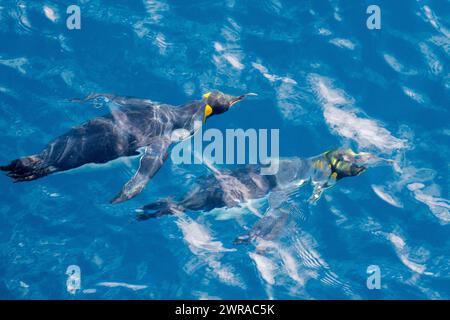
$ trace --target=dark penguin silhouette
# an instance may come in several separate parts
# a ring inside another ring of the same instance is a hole
[[[13,161],[8,165],[0,167],[10,177],[16,182],[35,180],[55,172],[69,170],[90,163],[105,163],[120,157],[138,155],[138,149],[144,148],[137,173],[124,186],[122,190],[111,202],[116,203],[125,201],[137,195],[161,167],[167,157],[169,147],[173,143],[189,137],[205,122],[208,117],[226,112],[229,108],[249,95],[233,96],[214,90],[203,95],[202,100],[190,102],[177,107],[165,104],[158,104],[148,100],[126,97],[120,97],[109,94],[92,94],[77,102],[91,101],[102,97],[121,106],[118,110],[113,110],[108,114],[91,120],[79,126],[73,128],[68,132],[47,145],[39,154],[23,157]]]

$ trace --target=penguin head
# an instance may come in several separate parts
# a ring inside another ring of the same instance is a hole
[[[234,96],[225,94],[219,91],[213,91],[204,94],[202,98],[205,104],[204,120],[210,116],[220,114],[225,112],[229,110],[233,105],[242,100],[247,96],[253,96],[257,95],[253,93],[249,93],[238,96]]]
[[[331,175],[335,177],[337,181],[338,180],[347,177],[356,176],[360,174],[368,168],[362,164],[365,162],[360,160],[361,156],[370,154],[363,153],[357,154],[352,149],[348,148],[340,148],[329,151],[324,154],[327,160],[331,170]]]
[[[396,165],[393,160],[383,158],[373,154],[365,152],[355,153],[351,148],[339,148],[326,152],[324,155],[332,171],[331,175],[333,175],[338,180],[345,177],[356,176],[368,169],[366,168],[382,165]]]

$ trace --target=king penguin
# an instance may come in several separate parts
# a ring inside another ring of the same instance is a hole
[[[112,199],[110,203],[119,203],[132,198],[141,192],[148,182],[159,170],[167,158],[168,150],[172,144],[192,136],[209,117],[226,112],[235,104],[250,95],[256,95],[251,93],[235,96],[225,94],[219,91],[212,91],[203,95],[201,100],[192,101],[180,106],[161,104],[142,99],[127,97],[121,97],[110,94],[94,93],[77,102],[84,102],[91,101],[101,98],[119,105],[120,107],[103,116],[95,118],[81,125],[75,127],[48,144],[40,153],[24,157],[11,161],[9,165],[0,166],[0,170],[7,171],[7,175],[16,182],[29,181],[43,177],[56,172],[70,170],[91,163],[102,164],[121,157],[135,156],[142,150],[142,154],[137,172],[123,187],[120,193]]]
[[[215,167],[211,174],[201,176],[195,179],[195,185],[190,188],[190,192],[178,199],[164,198],[138,209],[137,220],[142,220],[189,211],[198,211],[207,212],[217,209],[234,208],[246,205],[249,201],[263,198],[271,193],[276,193],[283,199],[287,199],[308,182],[313,186],[313,192],[309,200],[309,204],[315,204],[325,190],[335,185],[337,181],[344,178],[358,176],[369,168],[383,164],[392,163],[392,160],[387,160],[366,152],[356,153],[349,148],[336,148],[319,155],[307,158],[292,157],[279,159],[279,171],[270,176],[262,174],[260,165],[242,165],[232,169],[219,170]],[[279,204],[286,204],[282,200]]]

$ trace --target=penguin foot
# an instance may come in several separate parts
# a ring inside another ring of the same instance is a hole
[[[0,170],[8,172],[5,174],[14,180],[14,182],[21,182],[34,180],[40,178],[58,170],[55,167],[47,165],[38,155],[34,155],[14,160],[7,166],[0,166]]]
[[[167,215],[172,215],[181,213],[185,210],[182,206],[175,203],[170,199],[165,199],[149,204],[141,208],[135,218],[139,221],[144,221],[149,219],[156,218]]]

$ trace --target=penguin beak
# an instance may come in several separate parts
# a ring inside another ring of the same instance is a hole
[[[237,96],[230,96],[230,102],[229,107],[233,106],[233,105],[242,100],[248,96],[257,96],[257,94],[255,93],[250,93],[252,92]]]
[[[381,165],[391,165],[395,162],[394,161],[389,159],[385,159],[369,153],[363,152],[362,152],[355,155],[355,162],[360,165],[373,167]]]
[[[366,170],[368,169],[364,166],[359,166],[355,165],[354,168],[352,165],[352,174],[355,176],[359,175]]]

